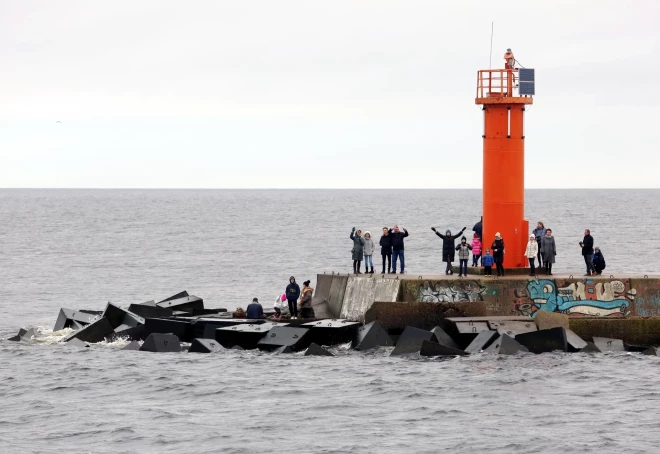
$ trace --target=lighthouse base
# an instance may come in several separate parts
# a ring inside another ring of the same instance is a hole
[[[512,276],[528,276],[530,272],[530,268],[529,267],[525,268],[504,268],[505,276],[511,275]],[[468,275],[479,275],[483,276],[485,268],[481,266],[474,267],[470,266],[468,269]],[[540,276],[540,275],[545,274],[545,270],[536,268],[536,274]],[[492,268],[492,275],[497,278],[497,270],[494,265]]]

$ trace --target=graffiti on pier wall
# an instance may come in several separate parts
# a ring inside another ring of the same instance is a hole
[[[434,284],[429,281],[425,281],[419,286],[417,302],[431,302],[435,303],[442,302],[472,302],[483,301],[483,293],[487,289],[475,281],[465,281],[446,283],[438,282]]]
[[[561,283],[550,280],[543,279],[529,281],[526,288],[514,290],[515,301],[514,306],[516,311],[522,315],[535,316],[537,311],[542,310],[553,312],[559,312],[573,316],[588,316],[621,317],[629,314],[637,292],[634,288],[630,288],[629,284],[620,280],[614,280],[607,282],[596,282],[591,279],[583,281]]]

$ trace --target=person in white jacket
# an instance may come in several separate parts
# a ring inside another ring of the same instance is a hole
[[[279,318],[284,314],[289,312],[288,309],[288,302],[286,296],[286,294],[282,294],[282,295],[277,297],[273,306],[276,313],[274,317],[275,318]]]
[[[528,258],[530,267],[530,272],[529,276],[536,276],[535,269],[535,260],[537,256],[538,252],[538,244],[536,238],[533,233],[530,237],[526,247],[525,256]]]
[[[364,236],[364,249],[365,269],[365,273],[373,274],[374,272],[373,261],[372,257],[375,249],[375,246],[370,231],[365,231]],[[369,270],[369,266],[372,268]]]

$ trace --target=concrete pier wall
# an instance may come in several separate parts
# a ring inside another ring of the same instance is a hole
[[[341,318],[364,322],[366,313],[375,301],[388,302],[393,303],[398,300],[400,287],[400,281],[396,279],[369,277],[350,276],[347,282],[342,307],[340,314]]]

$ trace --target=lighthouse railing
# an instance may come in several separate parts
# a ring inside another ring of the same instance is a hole
[[[488,70],[482,70],[478,71],[476,98],[507,97],[514,97],[515,82],[517,78],[518,69],[490,69]]]

